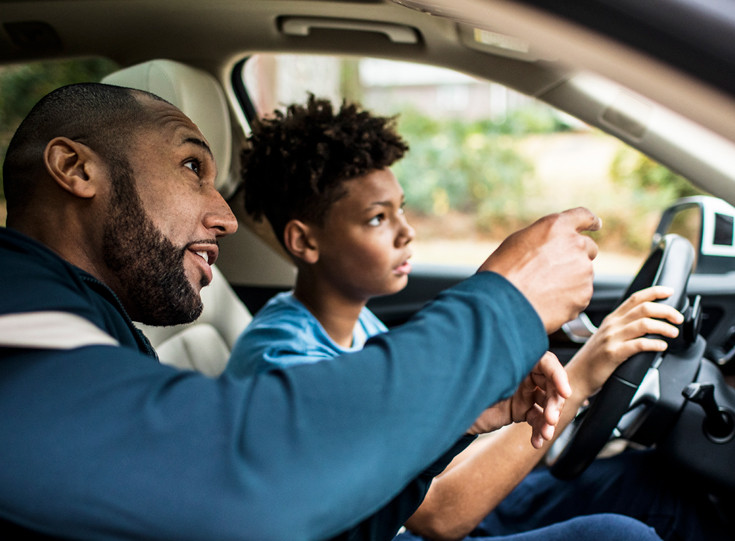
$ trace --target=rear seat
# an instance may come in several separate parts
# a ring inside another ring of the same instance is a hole
[[[178,107],[196,123],[209,143],[218,167],[217,188],[225,194],[231,185],[230,170],[232,151],[232,136],[230,118],[225,95],[217,80],[208,73],[180,63],[167,60],[153,60],[118,71],[105,77],[101,82],[149,91],[165,99]],[[225,368],[229,354],[238,336],[251,320],[251,315],[220,271],[213,265],[213,282],[202,290],[203,313],[195,322],[185,325],[166,327],[154,327],[138,324],[159,354],[161,362],[183,369],[196,370],[213,377],[219,375]]]

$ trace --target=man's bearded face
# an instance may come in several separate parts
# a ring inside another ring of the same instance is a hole
[[[136,190],[130,166],[125,159],[125,164],[113,162],[110,167],[113,193],[110,201],[108,218],[103,226],[103,255],[105,263],[118,275],[125,299],[135,307],[136,318],[143,323],[153,325],[171,325],[191,322],[201,314],[203,307],[199,294],[193,289],[186,277],[183,262],[187,247],[177,247],[158,230],[146,213]]]

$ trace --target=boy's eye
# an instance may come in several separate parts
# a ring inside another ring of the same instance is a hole
[[[368,225],[373,226],[379,226],[382,221],[384,220],[384,216],[383,214],[379,214],[369,220]]]
[[[201,170],[201,164],[199,160],[195,158],[186,161],[184,165],[192,170],[195,174],[199,175]]]

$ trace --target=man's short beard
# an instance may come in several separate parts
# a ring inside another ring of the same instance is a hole
[[[193,289],[186,276],[183,263],[187,247],[178,248],[157,228],[146,214],[136,189],[129,164],[123,157],[109,161],[112,183],[112,192],[107,220],[103,227],[103,255],[106,265],[115,272],[123,290],[120,294],[127,304],[126,308],[140,322],[151,325],[172,325],[191,322],[201,315],[203,307],[199,294]]]

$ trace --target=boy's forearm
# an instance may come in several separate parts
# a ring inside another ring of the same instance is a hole
[[[434,480],[423,503],[406,524],[410,530],[429,539],[442,540],[460,539],[466,536],[489,514],[493,511],[542,459],[551,442],[547,442],[541,449],[535,449],[530,443],[531,427],[524,423],[516,423],[493,433],[481,437],[455,458],[445,471]],[[578,410],[587,398],[583,366],[573,362],[567,367],[573,394],[566,402],[554,434],[554,440],[573,419]]]
[[[531,427],[524,423],[511,425],[489,435],[481,437],[458,456],[448,469],[434,480],[424,501],[415,514],[407,521],[406,526],[415,533],[431,539],[460,539],[467,535],[509,494],[536,465],[543,456],[544,450],[535,450],[530,443]]]

